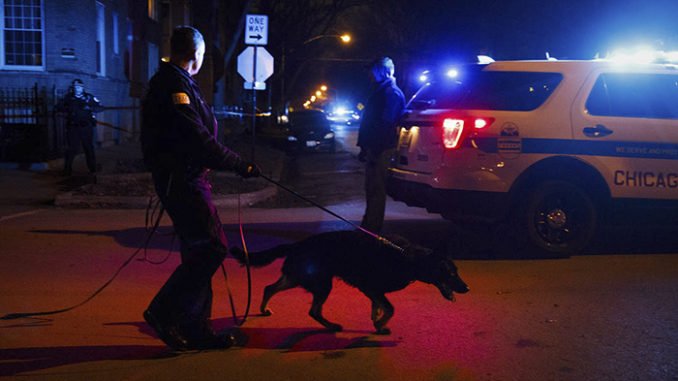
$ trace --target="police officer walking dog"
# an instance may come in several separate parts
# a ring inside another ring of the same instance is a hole
[[[84,91],[84,83],[79,79],[74,79],[68,93],[60,103],[56,107],[57,111],[65,112],[66,116],[66,124],[67,148],[65,153],[63,174],[69,177],[72,173],[72,167],[75,155],[77,154],[80,146],[82,146],[90,176],[94,176],[97,169],[95,153],[93,141],[93,132],[96,125],[96,119],[94,114],[104,109],[96,97]]]
[[[196,350],[228,348],[236,342],[230,334],[215,334],[210,323],[212,300],[211,280],[227,254],[227,243],[217,211],[212,202],[210,186],[206,176],[209,169],[232,170],[244,178],[259,176],[261,170],[255,165],[247,162],[216,140],[217,124],[209,105],[204,100],[197,83],[192,77],[198,73],[202,65],[206,44],[199,31],[191,27],[181,26],[174,29],[171,39],[171,55],[169,63],[163,63],[151,80],[149,90],[143,104],[141,140],[144,159],[151,172],[157,193],[173,224],[181,244],[181,262],[144,312],[144,318],[166,344],[176,350]]]

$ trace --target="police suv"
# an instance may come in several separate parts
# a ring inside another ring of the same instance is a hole
[[[501,61],[463,66],[444,73],[424,86],[411,100],[401,125],[397,155],[389,176],[388,193],[393,198],[454,220],[491,222],[523,252],[560,256],[580,252],[591,242],[598,226],[628,207],[652,207],[667,215],[672,222],[678,222],[678,66],[668,63],[625,63],[613,60],[566,61],[545,60],[541,61]]]

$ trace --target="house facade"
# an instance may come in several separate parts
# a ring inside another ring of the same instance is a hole
[[[169,54],[169,38],[175,25],[195,25],[204,32],[208,46],[214,45],[213,40],[218,33],[218,0],[0,0],[0,161],[39,161],[57,158],[63,155],[63,118],[54,112],[54,106],[68,89],[74,79],[81,79],[85,85],[85,90],[98,98],[107,109],[98,114],[95,141],[97,147],[120,143],[138,137],[140,125],[140,104],[150,79],[157,69],[162,59],[167,59]],[[223,71],[223,63],[214,64],[211,51],[207,50],[205,66],[198,79],[206,95],[213,101],[213,89],[218,87],[213,75],[215,67]]]

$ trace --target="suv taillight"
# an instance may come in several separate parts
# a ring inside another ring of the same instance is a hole
[[[478,117],[466,117],[462,118],[445,118],[443,121],[443,143],[446,149],[455,149],[459,147],[464,138],[468,133],[471,126],[475,129],[482,129],[490,126],[494,122],[494,118]]]

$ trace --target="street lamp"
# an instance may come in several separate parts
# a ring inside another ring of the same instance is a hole
[[[305,45],[313,41],[323,38],[338,38],[344,43],[349,43],[351,40],[351,36],[347,33],[345,33],[340,35],[336,34],[327,34],[315,36],[303,42],[302,45]]]

